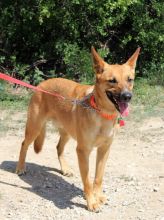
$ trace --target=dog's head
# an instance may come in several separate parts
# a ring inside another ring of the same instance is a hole
[[[127,62],[121,65],[116,64],[114,65],[110,65],[103,60],[98,54],[92,46],[91,51],[93,60],[93,64],[94,70],[96,74],[96,82],[95,89],[100,101],[101,105],[105,107],[107,109],[116,109],[123,115],[129,114],[128,113],[128,104],[132,97],[132,92],[135,75],[135,71],[136,63],[140,50],[140,48],[137,49],[133,55],[129,58]]]

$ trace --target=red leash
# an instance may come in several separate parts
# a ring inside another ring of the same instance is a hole
[[[50,95],[54,96],[63,100],[66,100],[66,98],[59,94],[60,93],[54,92],[50,92],[43,89],[37,86],[34,86],[20,80],[14,78],[10,76],[0,72],[0,79],[16,84],[29,88],[36,91],[43,92]],[[113,114],[111,115],[104,113],[103,113],[97,108],[94,98],[93,94],[90,99],[90,103],[93,109],[94,108],[101,116],[102,117],[108,120],[112,120],[117,117],[117,114]],[[120,118],[119,117],[118,122],[121,125],[119,126],[124,126],[124,122],[122,118]],[[77,100],[73,100],[71,101],[75,101]]]
[[[62,96],[56,92],[50,92],[43,89],[37,86],[38,87],[29,84],[20,80],[16,79],[5,74],[0,72],[0,79],[16,84],[29,88],[33,90],[43,92],[50,95],[60,98],[64,100],[66,98]]]

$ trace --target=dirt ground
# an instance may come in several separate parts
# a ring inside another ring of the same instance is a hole
[[[108,203],[101,208],[100,212],[94,213],[87,211],[86,206],[86,201],[84,200],[76,153],[76,144],[72,139],[68,144],[65,155],[74,172],[74,177],[65,177],[60,174],[58,161],[55,146],[58,141],[58,135],[50,124],[47,134],[43,150],[39,155],[35,154],[31,145],[27,157],[27,175],[19,177],[14,173],[19,154],[20,146],[24,133],[24,129],[26,116],[26,112],[10,111],[5,110],[0,112],[0,212],[0,219],[5,220],[9,219],[14,220],[29,220],[33,219],[37,220],[69,220],[73,219],[80,220],[164,220],[164,113],[162,117],[156,116],[134,121],[132,117],[127,121],[126,126],[122,128],[117,135],[112,146],[110,156],[107,163],[104,181],[104,191],[108,197]],[[95,156],[95,150],[91,156],[91,177],[94,178]]]

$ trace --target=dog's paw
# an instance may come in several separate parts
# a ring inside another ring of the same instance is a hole
[[[99,202],[94,195],[92,195],[88,197],[86,196],[87,203],[87,207],[89,211],[95,212],[99,212],[100,210],[100,203]]]
[[[73,175],[73,173],[71,169],[67,169],[69,170],[61,170],[61,174],[68,177],[72,177]]]
[[[102,194],[98,196],[97,199],[98,200],[100,204],[107,204],[107,197],[103,194]]]
[[[93,202],[95,203],[89,203],[87,206],[89,211],[95,212],[97,212],[95,213],[100,212],[100,204],[97,202]]]
[[[26,175],[26,170],[24,169],[19,169],[17,168],[15,172],[17,175],[18,173],[18,176]]]

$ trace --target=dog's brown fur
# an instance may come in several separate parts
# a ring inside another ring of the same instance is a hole
[[[66,102],[47,94],[41,92],[37,92],[32,96],[28,111],[28,117],[26,126],[25,137],[21,148],[19,160],[16,171],[19,175],[25,173],[25,159],[28,147],[33,141],[36,154],[41,151],[45,135],[45,125],[47,120],[53,120],[58,128],[60,135],[60,139],[57,147],[57,151],[62,173],[69,176],[71,172],[63,156],[64,148],[71,135],[77,142],[77,152],[80,171],[84,187],[84,190],[87,202],[88,209],[94,211],[98,209],[101,203],[105,203],[106,199],[102,192],[102,181],[104,173],[105,164],[109,154],[110,146],[112,142],[114,134],[114,128],[117,123],[117,119],[109,120],[102,117],[96,112],[88,110],[79,105],[74,105],[70,102]],[[63,96],[72,99],[80,99],[93,92],[95,98],[96,104],[101,111],[110,114],[119,114],[114,104],[110,101],[105,92],[107,90],[118,94],[125,90],[131,91],[133,87],[133,82],[128,82],[128,77],[134,79],[136,62],[138,57],[140,48],[139,47],[136,51],[124,65],[109,65],[100,57],[92,46],[92,55],[94,68],[96,75],[96,82],[94,86],[82,85],[66,79],[57,78],[44,81],[38,86],[51,92],[56,91]],[[94,146],[97,147],[97,154],[95,178],[93,185],[89,178],[89,156]],[[111,83],[109,80],[114,78],[117,80],[117,83]]]

